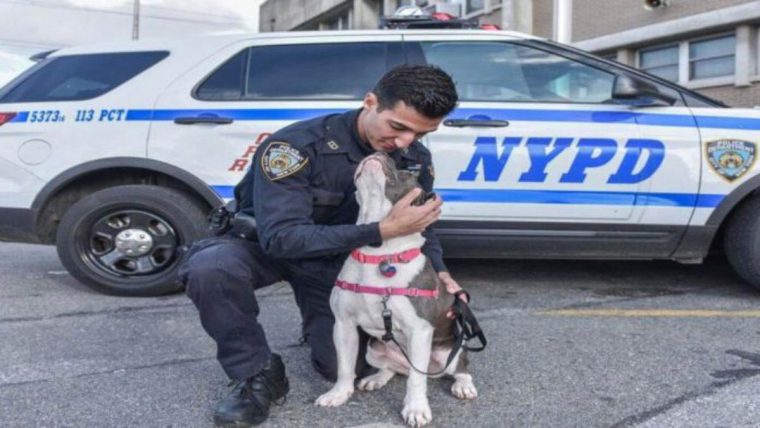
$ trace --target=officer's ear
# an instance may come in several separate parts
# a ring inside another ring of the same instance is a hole
[[[376,95],[372,92],[368,92],[365,96],[363,102],[363,107],[365,110],[372,111],[376,108],[378,104],[378,100]]]

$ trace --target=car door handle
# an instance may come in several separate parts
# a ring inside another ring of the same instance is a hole
[[[196,116],[178,117],[174,119],[174,123],[182,125],[201,124],[219,124],[221,125],[230,124],[234,122],[233,118],[223,117],[213,114],[201,114],[203,115]]]
[[[509,126],[509,122],[505,120],[487,120],[465,119],[448,119],[443,122],[444,126],[453,127],[505,127]]]

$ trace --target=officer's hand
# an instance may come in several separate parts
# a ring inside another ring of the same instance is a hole
[[[389,239],[395,237],[407,235],[424,231],[428,226],[436,221],[440,217],[442,201],[437,195],[420,206],[413,206],[412,204],[419,196],[422,191],[419,187],[411,191],[395,204],[386,218],[380,222],[380,230],[383,240]]]
[[[462,288],[457,281],[452,278],[449,272],[442,271],[438,273],[438,277],[445,286],[447,292],[453,295],[457,292],[462,290]],[[453,309],[449,309],[447,313],[447,317],[454,320],[455,316]],[[466,303],[469,303],[465,293],[459,295],[459,298]]]

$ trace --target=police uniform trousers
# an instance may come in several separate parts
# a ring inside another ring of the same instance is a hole
[[[258,321],[259,306],[253,290],[284,280],[291,284],[302,318],[302,333],[310,347],[312,364],[321,375],[333,382],[337,376],[337,361],[332,337],[334,318],[329,305],[329,298],[337,276],[342,266],[342,262],[334,259],[313,259],[297,260],[277,259],[265,254],[258,242],[241,239],[231,234],[195,242],[187,254],[179,270],[179,279],[186,285],[186,292],[198,309],[202,326],[217,344],[217,357],[226,374],[233,380],[242,380],[257,374],[269,361],[271,353],[264,330]],[[367,335],[363,336],[358,361],[357,370],[363,369]]]

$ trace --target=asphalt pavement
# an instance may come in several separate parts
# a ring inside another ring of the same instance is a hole
[[[449,395],[451,379],[430,380],[429,394],[434,426],[513,427],[760,427],[760,292],[743,284],[720,257],[701,265],[687,266],[669,262],[477,260],[448,262],[453,275],[471,292],[475,311],[490,341],[486,352],[471,355],[471,368],[480,396],[473,402],[462,402]],[[215,344],[203,333],[193,304],[182,294],[156,298],[122,298],[100,295],[81,285],[63,270],[53,247],[0,243],[0,427],[211,427],[213,407],[227,391],[227,380],[215,360]],[[288,284],[280,283],[257,292],[262,310],[262,320],[273,348],[284,356],[292,389],[283,405],[274,407],[266,427],[372,427],[403,426],[400,414],[405,387],[404,378],[396,377],[381,391],[356,393],[345,406],[335,409],[319,409],[311,403],[331,386],[310,368],[308,348],[298,345],[300,319]]]

